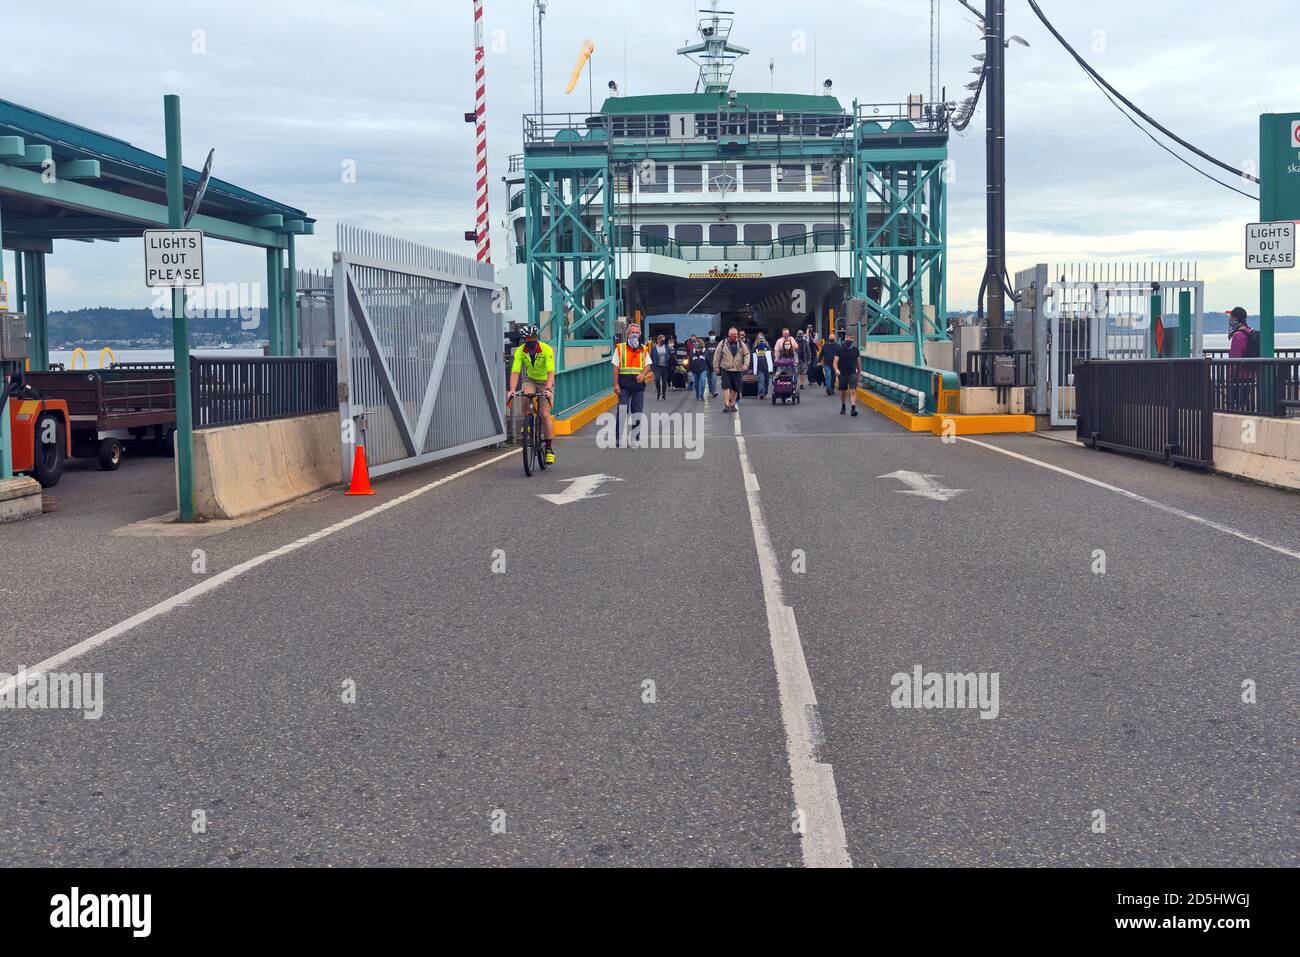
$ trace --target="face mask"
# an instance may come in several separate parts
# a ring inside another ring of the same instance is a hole
[[[636,334],[629,336],[628,341],[629,346],[634,349],[639,348],[640,344],[640,338]]]
[[[731,342],[737,342],[739,338],[737,334],[733,334],[728,337]]]

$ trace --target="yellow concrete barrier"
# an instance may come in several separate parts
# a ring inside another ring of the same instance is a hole
[[[860,388],[858,392],[859,401],[912,432],[927,432],[939,436],[949,435],[958,436],[1024,433],[1035,432],[1035,418],[1031,415],[999,414],[982,414],[924,415],[911,412],[892,403],[881,396]]]
[[[566,419],[554,418],[555,434],[558,436],[570,436],[575,434],[582,428],[594,421],[599,415],[614,408],[617,403],[617,397],[612,391],[609,395],[589,405]]]

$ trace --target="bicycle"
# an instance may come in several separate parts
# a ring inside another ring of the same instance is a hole
[[[545,472],[547,468],[545,444],[542,434],[540,408],[540,402],[543,396],[541,392],[528,393],[520,389],[511,398],[511,405],[515,397],[531,398],[529,411],[525,414],[520,432],[525,474],[531,478],[536,466]]]

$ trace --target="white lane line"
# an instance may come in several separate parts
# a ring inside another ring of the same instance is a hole
[[[22,679],[30,680],[33,676],[50,671],[103,645],[158,617],[184,606],[262,565],[308,546],[406,503],[444,485],[517,454],[516,450],[495,457],[428,484],[359,514],[223,571],[109,628],[104,630],[0,683],[0,697],[11,693]]]
[[[738,412],[735,426],[741,466],[746,484],[748,505],[764,593],[772,652],[778,679],[781,714],[785,733],[796,812],[801,812],[804,823],[801,840],[804,863],[810,867],[852,867],[832,766],[819,760],[822,732],[816,697],[804,655],[793,608],[784,602],[778,562],[762,511],[757,480],[749,461]]]
[[[1298,561],[1300,561],[1300,552],[1265,540],[1220,523],[1154,500],[1133,492],[1067,469],[990,444],[965,437],[959,437],[962,441],[1075,479],[1122,496],[1168,514],[1199,524]]]

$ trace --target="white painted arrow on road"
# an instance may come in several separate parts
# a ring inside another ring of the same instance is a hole
[[[568,479],[569,487],[561,494],[540,494],[539,497],[555,505],[566,505],[593,498],[606,497],[606,493],[597,494],[596,490],[608,482],[623,482],[620,478],[601,474]]]
[[[945,488],[935,480],[940,477],[907,471],[898,471],[878,478],[885,479],[896,479],[911,487],[907,490],[899,490],[898,494],[904,494],[922,497],[941,502],[949,502],[966,490]]]

